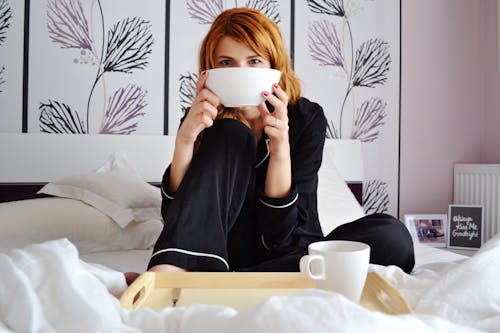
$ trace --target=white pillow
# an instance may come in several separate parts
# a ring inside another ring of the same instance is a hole
[[[363,209],[346,183],[341,177],[334,164],[333,158],[327,151],[325,147],[322,164],[318,174],[318,213],[323,233],[325,236],[340,225],[350,222],[365,216]]]
[[[121,228],[108,216],[97,209],[78,200],[62,198],[39,198],[33,199],[0,203],[0,248],[22,248],[32,243],[36,243],[63,238],[67,238],[78,248],[81,253],[135,249],[149,249],[154,245],[164,225],[161,220],[152,220],[129,223],[125,228]]]
[[[126,227],[131,221],[162,220],[161,213],[161,198],[160,189],[143,181],[123,153],[113,153],[105,164],[94,172],[70,177],[48,183],[38,192],[55,196],[76,199],[93,206],[109,216],[122,227]]]

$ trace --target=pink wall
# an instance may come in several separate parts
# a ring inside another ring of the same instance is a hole
[[[490,162],[500,163],[500,134],[496,128],[500,123],[500,77],[496,75],[497,48],[496,37],[496,0],[404,0],[402,4],[402,64],[401,95],[401,150],[400,183],[400,219],[406,214],[447,213],[448,205],[452,203],[453,183],[453,164],[463,162],[471,163]]]
[[[482,157],[482,162],[500,164],[500,76],[498,66],[498,59],[499,55],[497,49],[498,44],[497,25],[497,12],[494,0],[481,1],[484,18],[484,49],[487,50],[484,57],[485,63],[484,69],[485,87],[485,118],[484,131],[485,135],[483,144]]]

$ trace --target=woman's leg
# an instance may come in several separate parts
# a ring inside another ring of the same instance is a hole
[[[200,146],[164,217],[165,223],[163,230],[155,246],[148,268],[158,265],[167,264],[193,271],[225,271],[229,269],[227,246],[228,234],[240,211],[246,196],[248,186],[252,179],[254,170],[256,145],[255,137],[249,128],[237,120],[223,119],[215,122],[213,126],[205,130]]]
[[[377,213],[368,215],[353,222],[341,225],[332,231],[326,238],[328,240],[346,240],[363,242],[367,244],[371,247],[370,256],[370,262],[386,266],[391,265],[395,265],[400,267],[407,273],[411,272],[415,263],[413,243],[412,237],[406,227],[402,222],[391,216],[386,214]]]
[[[308,254],[308,247],[305,245],[300,245],[294,250],[279,257],[272,259],[264,261],[254,266],[239,269],[239,271],[248,272],[299,272],[299,264],[300,260],[303,256]]]
[[[371,247],[370,256],[370,262],[375,264],[386,265],[394,265],[398,266],[408,273],[412,271],[415,262],[414,257],[413,241],[406,227],[400,221],[389,215],[385,214],[371,214],[350,223],[344,224],[333,230],[324,240],[345,240],[362,242],[367,244]],[[293,251],[274,259],[263,262],[255,266],[242,269],[244,271],[299,271],[299,262],[302,256],[308,254],[308,248],[305,244],[304,246],[299,246]]]

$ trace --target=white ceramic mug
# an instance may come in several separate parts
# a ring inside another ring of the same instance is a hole
[[[317,288],[340,293],[349,299],[355,302],[359,302],[365,283],[369,265],[370,247],[366,244],[359,242],[349,241],[334,240],[330,241],[321,241],[310,244],[308,248],[308,255],[303,256],[300,261],[300,271],[307,276],[315,280],[315,284]]]

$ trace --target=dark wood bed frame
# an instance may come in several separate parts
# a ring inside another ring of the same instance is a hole
[[[31,199],[47,197],[50,197],[50,195],[36,193],[47,183],[39,183],[0,183],[0,203],[12,201]],[[153,182],[152,185],[160,187],[161,183],[158,182]]]

